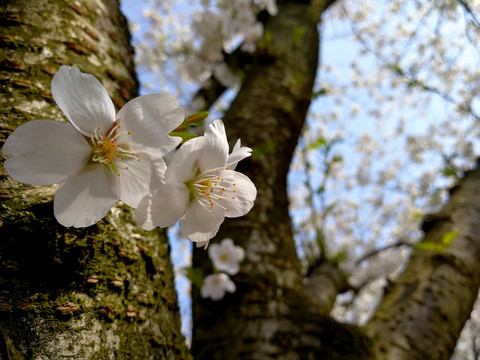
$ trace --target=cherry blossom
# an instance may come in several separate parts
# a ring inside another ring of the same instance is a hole
[[[233,170],[238,162],[251,154],[251,149],[241,146],[239,141],[230,155],[228,153],[228,144],[224,126],[222,120],[215,120],[208,127],[204,135],[185,142],[175,154],[165,173],[164,177],[153,185],[152,194],[146,196],[140,203],[136,211],[137,220],[143,228],[150,230],[158,226],[167,227],[179,220],[179,228],[181,233],[190,240],[202,246],[207,246],[210,239],[215,236],[225,217],[233,218],[242,216],[249,212],[253,206],[256,195],[256,187],[247,176]]]
[[[240,262],[244,259],[245,253],[243,248],[234,245],[233,240],[229,238],[224,238],[220,244],[212,244],[208,250],[209,256],[214,266],[217,270],[222,271],[230,275],[234,275],[237,274],[240,268]]]
[[[211,274],[206,277],[202,286],[200,290],[200,294],[202,298],[210,298],[215,301],[221,300],[225,296],[226,292],[233,293],[237,290],[235,285],[226,274],[222,273],[214,273],[216,274]]]
[[[3,148],[4,154],[10,157],[5,163],[5,169],[15,180],[34,185],[46,185],[59,184],[54,203],[54,215],[63,226],[85,227],[93,225],[107,214],[115,202],[119,200],[135,208],[142,198],[148,194],[154,166],[161,172],[166,169],[161,157],[178,145],[181,139],[167,135],[184,120],[184,112],[175,98],[163,93],[140,96],[127,103],[116,115],[113,103],[105,89],[93,75],[83,73],[76,67],[62,66],[52,80],[52,96],[70,123],[47,120],[30,121],[18,127],[7,139]]]

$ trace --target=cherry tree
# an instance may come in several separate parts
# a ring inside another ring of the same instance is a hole
[[[7,25],[2,30],[2,63],[4,103],[2,114],[3,151],[1,237],[2,270],[1,311],[2,349],[16,357],[53,359],[65,357],[116,358],[277,359],[336,358],[354,359],[447,358],[478,358],[478,314],[474,309],[480,282],[478,219],[479,170],[475,168],[477,124],[478,3],[446,0],[426,4],[417,0],[384,2],[255,0],[147,1],[141,24],[132,25],[142,96],[137,98],[137,84],[126,24],[114,0],[61,4],[39,1],[29,8],[20,0],[7,5],[1,14]],[[77,143],[76,170],[97,165],[109,175],[129,173],[130,161],[141,159],[137,178],[104,181],[104,172],[94,178],[115,188],[103,209],[90,213],[77,204],[79,216],[55,217],[53,202],[61,202],[65,178],[36,182],[35,173],[60,168],[49,161],[43,167],[33,160],[63,151],[62,137],[35,138],[37,119],[63,120],[61,110],[75,127],[90,121],[107,108],[109,131],[91,127]],[[180,221],[176,235],[197,243],[187,274],[191,281],[192,327],[190,352],[180,332],[177,303],[164,228]],[[49,86],[65,72],[64,63],[96,77],[105,89],[79,96],[90,110],[98,106],[88,119],[74,117],[83,109],[68,96],[68,86]],[[162,154],[153,154],[146,138],[161,133]],[[177,115],[185,112],[185,123],[171,116],[163,126],[163,105]],[[154,121],[151,114],[156,114],[162,131],[144,132],[142,126]],[[184,137],[176,153],[164,154],[179,142],[174,136]]]

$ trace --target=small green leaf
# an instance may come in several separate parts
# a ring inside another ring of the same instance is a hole
[[[413,216],[413,219],[416,220],[423,218],[425,215],[424,213],[418,212],[419,213],[415,213]]]
[[[257,159],[263,155],[273,152],[275,149],[275,142],[266,142],[268,143],[264,143],[256,148],[252,150],[252,157],[253,159]]]
[[[327,95],[329,92],[327,88],[321,88],[321,89],[312,93],[312,100],[317,98],[318,97],[325,95]]]
[[[177,136],[182,138],[182,144],[188,140],[192,139],[193,138],[197,137],[197,135],[191,133],[185,132],[178,132],[174,131],[169,134],[171,136]]]
[[[327,143],[326,139],[320,138],[314,142],[310,144],[307,146],[307,150],[310,150],[319,148],[325,146]]]
[[[451,176],[458,177],[458,176],[457,172],[453,169],[449,167],[447,167],[443,169],[443,175],[446,176]]]
[[[415,244],[414,247],[419,250],[434,251],[439,252],[443,250],[443,246],[440,245],[435,243],[429,242],[423,242],[421,243]]]
[[[345,250],[340,250],[340,251],[332,256],[331,260],[337,264],[338,264],[347,260],[348,258],[348,252]]]
[[[204,111],[200,112],[190,115],[186,118],[186,122],[191,126],[197,126],[202,125],[206,118],[208,117],[209,113],[208,111]]]
[[[459,233],[454,231],[450,231],[452,232],[447,232],[443,237],[442,239],[442,243],[445,245],[450,245],[450,244],[454,239],[458,237]]]
[[[188,116],[177,128],[172,131],[175,132],[187,132],[190,127],[193,126],[198,126],[202,125],[209,114],[210,113],[206,111],[202,111]]]
[[[339,162],[343,161],[343,157],[340,155],[335,155],[332,160],[333,163],[338,162]]]
[[[188,267],[183,269],[184,272],[187,278],[190,280],[193,285],[199,287],[197,288],[201,288],[203,284],[204,280],[204,275],[201,269],[193,267]]]

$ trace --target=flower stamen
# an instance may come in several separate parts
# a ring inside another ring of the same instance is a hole
[[[101,126],[98,126],[92,134],[91,133],[90,139],[92,146],[92,156],[91,161],[104,164],[111,172],[119,176],[118,169],[119,167],[128,170],[128,166],[120,166],[119,162],[120,160],[135,159],[140,162],[140,158],[134,153],[129,151],[128,148],[117,144],[117,140],[121,135],[126,134],[131,135],[131,131],[126,132],[124,131],[118,131],[121,127],[121,125],[115,123],[107,133],[101,132]]]
[[[216,174],[223,169],[214,169],[199,175],[188,184],[187,185],[195,197],[205,208],[210,209],[214,214],[216,209],[221,209],[228,212],[230,209],[223,205],[224,201],[224,198],[233,199],[236,197],[231,195],[236,191],[232,188],[237,185],[232,181],[216,175]],[[212,171],[215,176],[213,176],[214,180],[212,178]]]

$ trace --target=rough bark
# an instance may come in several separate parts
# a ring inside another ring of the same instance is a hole
[[[375,314],[366,326],[366,331],[374,343],[374,351],[378,359],[449,359],[462,329],[472,310],[480,285],[480,199],[480,167],[469,172],[451,192],[449,202],[440,213],[430,216],[423,226],[425,233],[423,244],[437,244],[438,248],[431,250],[416,249],[402,274],[385,289],[385,294]],[[448,245],[443,244],[444,235],[453,232],[458,233],[457,237]]]
[[[304,286],[300,263],[296,254],[288,208],[286,188],[287,174],[292,156],[304,123],[318,66],[319,37],[317,28],[321,13],[331,2],[278,1],[279,14],[266,20],[264,39],[259,43],[255,59],[238,94],[224,118],[228,136],[231,141],[241,138],[243,144],[254,149],[252,158],[241,163],[237,169],[248,175],[256,185],[258,194],[254,209],[246,216],[223,224],[217,238],[230,237],[246,250],[246,259],[242,262],[240,273],[233,278],[237,286],[237,291],[218,302],[201,299],[194,290],[192,351],[197,359],[368,359],[368,340],[354,328],[340,325],[321,315]],[[196,250],[194,254],[194,265],[203,267],[204,272],[210,271],[205,252]]]
[[[0,175],[1,188],[0,199],[0,359],[183,359],[190,358],[180,331],[177,302],[167,240],[163,232],[144,232],[132,224],[130,210],[116,206],[105,220],[87,229],[64,228],[54,220],[52,203],[55,187],[28,186],[12,180],[1,166]],[[41,118],[61,121],[65,119],[53,101],[50,90],[52,76],[61,64],[76,65],[83,71],[95,75],[107,89],[118,107],[137,94],[138,86],[134,69],[130,36],[117,0],[87,0],[77,1],[45,0],[39,1],[18,0],[0,2],[0,94],[0,145],[18,125],[30,120]]]
[[[306,275],[304,281],[307,290],[321,313],[325,314],[329,314],[333,308],[337,295],[348,290],[349,286],[346,274],[341,270],[336,262],[325,260],[311,267],[310,271]]]

